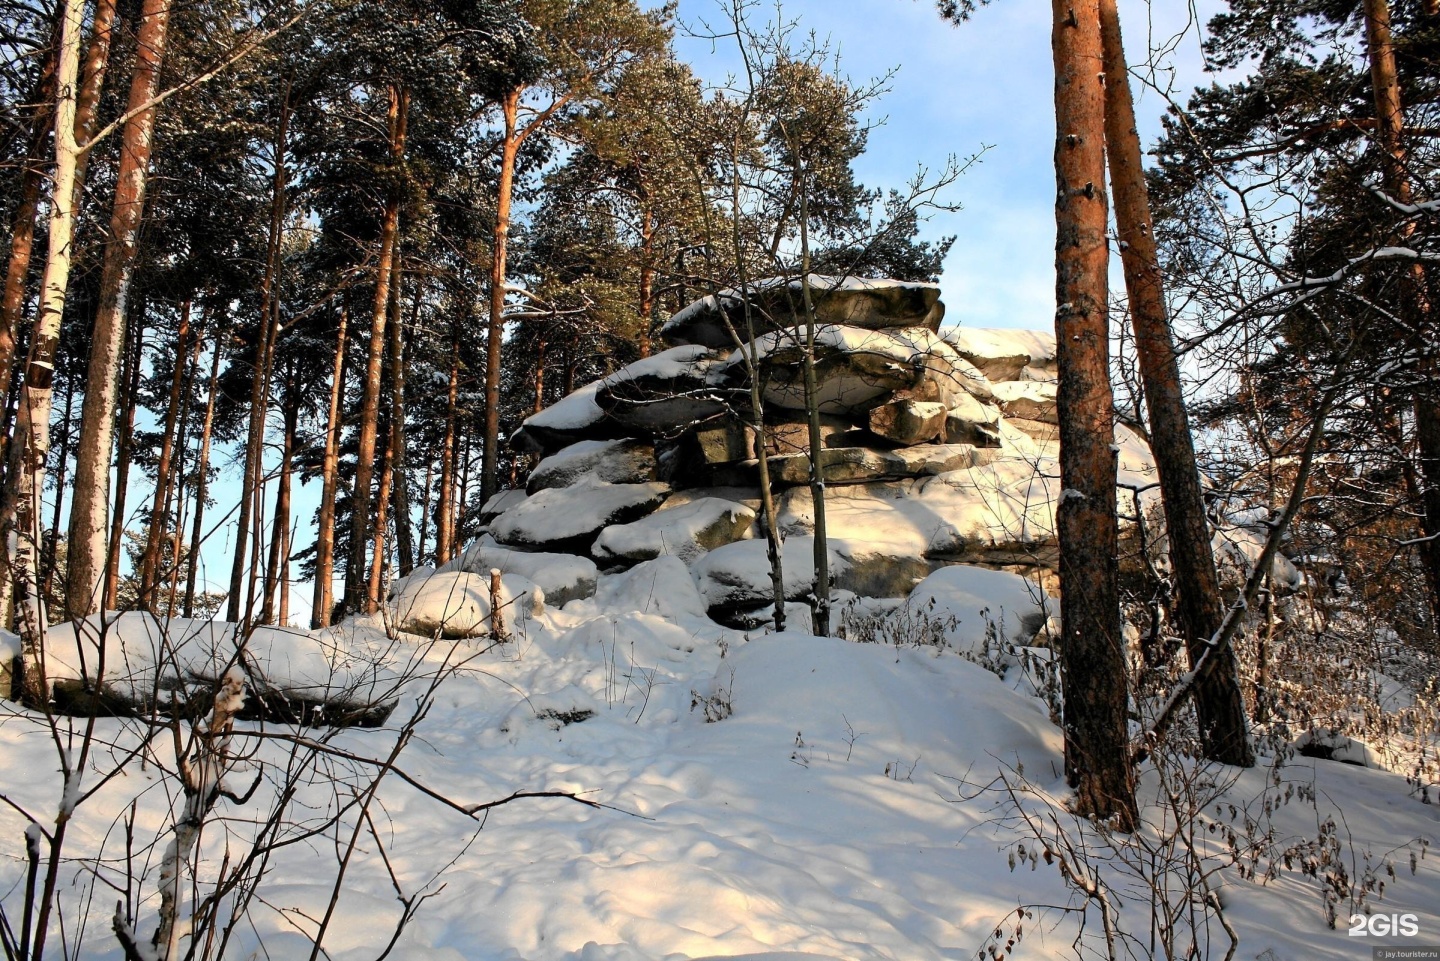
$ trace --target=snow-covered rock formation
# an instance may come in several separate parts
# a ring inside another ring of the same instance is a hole
[[[674,315],[659,332],[669,348],[580,389],[527,420],[509,440],[517,450],[539,455],[527,491],[502,493],[486,509],[492,541],[518,552],[556,552],[614,573],[657,557],[674,556],[687,565],[710,616],[738,625],[764,616],[771,590],[758,485],[758,456],[766,456],[784,536],[786,593],[795,601],[812,591],[810,457],[802,368],[804,330],[798,279],[758,282],[747,303],[737,290],[705,297]],[[864,597],[905,598],[929,573],[955,564],[1045,571],[1054,565],[1054,503],[1058,489],[1054,336],[1034,331],[939,329],[945,310],[936,285],[883,280],[817,277],[812,280],[817,318],[815,348],[832,575],[836,590]],[[1133,430],[1117,427],[1122,487],[1151,488],[1157,478],[1147,445]],[[749,378],[759,369],[765,430],[755,430]],[[485,574],[490,558],[451,566]]]

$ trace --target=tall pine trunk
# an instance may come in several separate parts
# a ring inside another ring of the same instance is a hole
[[[292,476],[299,405],[293,369],[286,378],[283,404],[282,455],[278,478],[262,608],[261,623],[285,626],[288,605],[286,580],[290,550]]]
[[[333,581],[334,567],[335,510],[341,425],[340,421],[344,394],[344,365],[349,312],[342,308],[339,319],[322,465],[322,491],[317,524],[316,559],[312,627],[318,628],[330,626],[334,605]]]
[[[1131,830],[1138,819],[1127,739],[1127,677],[1117,575],[1116,454],[1113,448],[1113,398],[1108,371],[1107,262],[1104,120],[1105,95],[1099,0],[1052,0],[1056,128],[1056,322],[1061,491],[1057,510],[1062,596],[1061,668],[1065,694],[1063,721],[1066,777],[1077,793],[1077,811],[1111,821],[1118,830]]]
[[[145,306],[143,297],[133,315],[133,322],[127,325],[128,357],[128,369],[124,372],[127,388],[122,399],[122,408],[118,417],[119,429],[115,468],[116,478],[109,544],[107,549],[104,588],[102,606],[106,611],[116,609],[118,602],[120,564],[124,539],[130,470],[133,458],[134,423],[138,404],[138,390],[142,371]]]
[[[521,89],[516,89],[507,94],[502,103],[504,126],[491,266],[485,378],[484,382],[485,414],[482,454],[481,503],[487,502],[498,490],[498,455],[501,362],[506,288],[508,241],[516,160],[525,134],[516,130]]]
[[[1440,368],[1431,351],[1437,336],[1423,263],[1416,262],[1402,278],[1402,316],[1410,328],[1409,335],[1418,357],[1421,382],[1414,393],[1413,406],[1418,450],[1422,539],[1418,546],[1428,588],[1433,628],[1440,632]],[[1386,190],[1401,204],[1411,204],[1414,193],[1408,168],[1408,152],[1403,139],[1404,121],[1388,0],[1364,0],[1364,15],[1379,138],[1385,153],[1384,182]],[[1410,218],[1398,232],[1398,243],[1407,244],[1415,232],[1415,221]]]
[[[460,363],[459,325],[452,320],[450,362],[447,391],[445,433],[441,453],[441,465],[436,514],[436,535],[435,562],[437,567],[449,561],[454,553],[453,503],[457,456],[457,416]]]
[[[405,368],[405,340],[401,314],[402,275],[400,256],[396,255],[391,286],[392,313],[389,330],[391,401],[390,419],[391,478],[390,495],[400,576],[408,575],[416,565],[410,514],[410,496],[405,457],[406,436],[405,425],[406,391]],[[417,279],[412,314],[411,330],[416,330],[423,286]]]
[[[388,566],[388,553],[386,546],[389,519],[388,514],[389,497],[393,474],[390,469],[393,461],[393,451],[389,442],[388,434],[382,457],[376,504],[376,513],[372,536],[372,562],[367,583],[364,613],[374,614],[385,599],[386,573]]]
[[[42,282],[40,308],[35,320],[21,391],[17,424],[11,448],[3,501],[0,505],[0,529],[11,552],[9,557],[22,651],[20,669],[14,673],[16,694],[32,705],[42,705],[49,699],[44,657],[47,616],[39,582],[41,500],[50,445],[49,426],[53,393],[54,367],[71,266],[75,212],[73,201],[78,148],[75,139],[76,88],[84,0],[65,0],[56,75],[55,149],[47,258]]]
[[[1108,159],[1123,268],[1150,426],[1150,440],[1159,473],[1170,557],[1178,590],[1178,619],[1192,667],[1209,647],[1206,643],[1222,625],[1223,609],[1197,464],[1161,276],[1116,0],[1099,0],[1106,81],[1105,125]],[[1195,699],[1203,755],[1223,763],[1249,767],[1255,762],[1233,648],[1227,648],[1196,690]]]
[[[273,363],[274,343],[278,336],[278,298],[276,292],[286,204],[287,174],[287,150],[290,89],[287,83],[274,133],[271,206],[265,271],[262,280],[260,321],[258,326],[253,366],[240,503],[238,507],[236,535],[228,593],[226,621],[237,622],[241,619],[242,598],[248,599],[247,582],[253,584],[254,570],[247,580],[246,571],[254,566],[248,559],[253,514],[257,511],[261,477],[263,470],[264,436],[268,412],[270,370]]]
[[[163,544],[170,531],[169,507],[172,493],[172,463],[177,445],[182,393],[190,360],[189,353],[191,303],[187,301],[183,304],[177,337],[176,369],[172,378],[162,433],[162,446],[156,470],[156,479],[140,572],[138,604],[143,609],[158,613],[155,603],[158,586],[163,576]]]
[[[92,331],[68,538],[67,614],[75,619],[97,611],[103,602],[100,590],[105,563],[114,415],[127,304],[139,243],[139,234],[146,194],[156,108],[142,109],[158,92],[163,58],[165,53],[172,0],[144,0],[137,38],[136,59],[126,108],[136,112],[124,125],[119,169],[109,234],[105,247],[98,303]]]
[[[183,616],[189,617],[193,616],[198,571],[203,543],[203,523],[208,491],[208,472],[220,365],[223,352],[224,330],[217,329],[213,350],[210,375],[208,380],[206,408],[201,432],[200,447],[196,462],[195,509],[192,526],[186,575],[186,585],[183,603]]]
[[[400,200],[398,188],[392,188],[387,199],[383,216],[371,323],[366,352],[366,374],[363,388],[354,489],[352,499],[352,525],[346,574],[346,612],[357,612],[370,609],[367,573],[367,546],[371,532],[371,486],[375,471],[379,408],[386,341],[386,324],[389,311],[389,291],[398,231]],[[393,83],[389,89],[388,128],[392,164],[399,168],[403,163],[409,94]]]

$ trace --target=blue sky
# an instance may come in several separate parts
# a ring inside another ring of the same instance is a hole
[[[956,184],[947,200],[964,204],[959,212],[938,214],[921,228],[925,237],[957,235],[941,280],[948,322],[980,327],[1050,328],[1053,321],[1053,121],[1049,7],[1034,0],[997,0],[959,28],[943,23],[928,0],[784,0],[783,15],[829,43],[839,56],[841,71],[859,83],[897,71],[868,120],[879,123],[856,167],[863,183],[880,188],[903,187],[921,164],[938,169],[950,154],[967,156],[988,145],[981,162]],[[1128,57],[1132,64],[1163,43],[1174,48],[1165,61],[1174,69],[1169,82],[1182,94],[1206,79],[1200,69],[1199,34],[1192,29],[1177,43],[1167,44],[1191,19],[1187,0],[1120,0]],[[678,51],[707,82],[721,83],[736,61],[730,49],[713,50],[709,41],[679,38]],[[212,589],[225,589],[233,528],[217,533],[204,554],[202,573]],[[320,492],[314,483],[296,487],[294,509],[298,547],[308,546],[314,535],[310,525]],[[1143,142],[1154,141],[1165,104],[1159,96],[1134,83]],[[680,18],[688,23],[718,16],[716,0],[680,0]],[[308,624],[312,584],[292,583],[291,610],[294,623]],[[214,490],[222,511],[238,499],[238,465],[231,462],[231,473]],[[1202,22],[1220,7],[1220,0],[1196,0]],[[758,22],[774,15],[775,7],[762,2],[751,14]]]
[[[1053,119],[1049,5],[1035,0],[997,0],[960,27],[943,23],[928,0],[784,0],[783,13],[839,51],[842,72],[859,82],[896,70],[889,93],[878,101],[871,120],[883,120],[857,165],[861,180],[873,187],[902,187],[920,164],[938,168],[950,153],[966,156],[989,144],[985,157],[953,189],[950,199],[965,205],[959,213],[940,213],[923,229],[927,236],[957,235],[941,280],[948,321],[983,327],[1049,328],[1053,320]],[[1128,60],[1136,63],[1150,47],[1173,46],[1174,88],[1186,92],[1206,79],[1201,71],[1198,33],[1193,29],[1177,44],[1167,43],[1191,21],[1189,0],[1120,0]],[[709,42],[681,39],[678,50],[704,80],[719,82],[733,63],[725,50],[712,54]],[[1154,141],[1165,104],[1158,95],[1134,83],[1143,142]],[[680,0],[680,18],[688,22],[717,16],[716,0]],[[1217,0],[1198,0],[1201,23],[1222,6]],[[774,15],[775,6],[762,2],[751,14],[757,21]]]

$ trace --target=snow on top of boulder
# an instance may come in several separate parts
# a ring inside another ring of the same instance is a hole
[[[587,480],[570,487],[544,489],[495,519],[491,525],[491,533],[498,542],[511,545],[540,546],[564,543],[572,539],[592,536],[608,525],[635,519],[657,506],[671,489],[664,483],[616,484]]]
[[[943,336],[963,354],[984,358],[999,358],[1027,356],[1030,364],[1042,364],[1054,362],[1056,358],[1056,345],[1053,333],[1047,331],[997,328],[975,328],[962,326],[946,330]]]
[[[634,522],[608,527],[599,535],[595,547],[596,557],[641,560],[672,554],[689,562],[710,549],[745,537],[756,515],[747,507],[725,499],[702,497],[676,507],[664,509]]]

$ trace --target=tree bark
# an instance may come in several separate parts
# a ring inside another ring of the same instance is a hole
[[[1052,0],[1056,127],[1056,321],[1061,491],[1057,513],[1062,591],[1061,668],[1065,694],[1064,725],[1066,776],[1075,791],[1078,812],[1111,821],[1118,830],[1132,830],[1137,820],[1133,773],[1128,756],[1126,660],[1121,625],[1117,570],[1116,455],[1113,449],[1113,399],[1108,370],[1107,264],[1103,62],[1098,0]]]
[[[406,389],[405,369],[406,363],[406,343],[401,315],[402,274],[400,258],[397,254],[393,270],[391,288],[392,313],[389,332],[391,375],[391,432],[390,439],[392,476],[390,490],[397,556],[400,576],[408,575],[416,565],[410,514],[410,494],[405,459],[406,434],[405,427]],[[412,314],[411,330],[417,329],[422,287],[417,278]]]
[[[508,240],[515,169],[518,152],[528,131],[516,130],[521,87],[507,93],[502,103],[504,132],[497,198],[497,217],[494,231],[489,296],[489,315],[484,389],[485,415],[482,455],[481,502],[486,502],[498,491],[498,455],[500,387]]]
[[[291,498],[295,437],[298,424],[299,403],[292,369],[286,381],[283,405],[282,456],[278,480],[266,576],[266,584],[262,606],[261,623],[285,626],[288,607],[286,580],[290,550]]]
[[[1401,291],[1403,316],[1411,328],[1408,333],[1419,357],[1421,382],[1412,399],[1421,483],[1421,538],[1418,547],[1428,589],[1433,629],[1440,631],[1440,368],[1431,351],[1437,335],[1423,264],[1417,261],[1403,276]],[[1364,0],[1363,8],[1379,138],[1385,153],[1384,178],[1385,188],[1400,204],[1411,204],[1414,193],[1408,169],[1408,151],[1403,139],[1404,119],[1388,0]],[[1398,232],[1398,241],[1405,245],[1414,234],[1415,222],[1409,219]]]
[[[376,502],[376,517],[372,537],[373,541],[371,554],[372,562],[367,583],[364,613],[375,614],[385,596],[386,572],[388,565],[388,553],[386,547],[389,517],[388,510],[392,473],[393,452],[387,438],[382,458]]]
[[[364,383],[352,508],[352,525],[346,576],[346,610],[350,613],[368,609],[367,570],[367,543],[370,538],[371,484],[375,472],[376,446],[390,283],[398,231],[400,200],[398,189],[392,189],[385,205],[376,274],[374,303],[366,357],[366,375]],[[388,125],[392,163],[398,167],[403,163],[408,95],[402,88],[392,84],[389,89]]]
[[[36,218],[45,177],[43,153],[53,128],[53,109],[56,97],[55,74],[58,61],[60,31],[63,26],[63,8],[56,6],[49,47],[36,84],[27,101],[36,105],[30,113],[30,135],[27,143],[18,200],[12,220],[11,242],[3,291],[0,295],[0,375],[4,375],[7,392],[12,381],[16,344],[24,308],[26,282],[32,258]],[[8,440],[9,406],[7,401],[5,430],[0,438],[0,451]]]
[[[109,236],[105,246],[98,305],[93,325],[69,527],[67,585],[67,614],[72,620],[96,612],[102,604],[101,580],[105,562],[114,414],[127,304],[139,243],[139,232],[145,203],[156,108],[140,109],[157,95],[165,52],[172,0],[145,0],[138,31],[135,65],[127,105],[128,110],[140,110],[125,123]]]
[[[330,626],[334,604],[333,592],[335,512],[344,379],[344,364],[349,312],[342,308],[340,313],[322,466],[322,493],[317,524],[316,565],[312,619],[312,627],[318,628]]]
[[[69,381],[65,393],[65,402],[60,424],[61,432],[59,453],[56,459],[55,498],[49,529],[50,535],[47,543],[41,568],[42,592],[48,606],[54,602],[54,583],[58,549],[60,526],[64,516],[65,494],[67,487],[67,467],[74,435],[73,424],[73,408],[75,396],[75,384]]]
[[[417,560],[422,562],[425,555],[429,526],[429,515],[432,489],[434,478],[434,460],[427,457],[425,478],[422,490],[422,497],[416,553]]]
[[[38,706],[49,700],[45,663],[46,613],[38,579],[41,546],[40,519],[46,464],[50,446],[49,425],[53,393],[54,367],[71,266],[75,212],[73,201],[78,148],[75,140],[76,86],[84,0],[65,0],[56,75],[55,156],[47,258],[42,282],[40,307],[35,320],[20,397],[18,422],[9,455],[10,467],[0,511],[0,530],[12,552],[10,560],[23,658],[15,687],[27,703]]]
[[[1123,268],[1150,426],[1150,443],[1159,472],[1170,557],[1178,590],[1178,620],[1192,668],[1206,649],[1205,641],[1220,627],[1223,610],[1197,464],[1163,286],[1122,39],[1116,0],[1099,0],[1106,81],[1105,125],[1108,159]],[[1225,651],[1194,695],[1203,755],[1222,763],[1251,767],[1255,762],[1233,648]]]
[[[252,521],[257,502],[263,465],[263,442],[268,410],[270,372],[273,361],[274,343],[278,333],[278,305],[275,293],[286,206],[287,173],[286,166],[290,89],[287,83],[276,125],[273,152],[272,192],[266,266],[262,282],[262,307],[253,363],[248,426],[236,535],[228,593],[226,620],[240,622],[242,597],[248,598],[246,570],[253,567],[247,560]],[[253,569],[248,583],[253,584]]]
[[[436,536],[435,559],[437,567],[449,561],[454,552],[453,507],[457,452],[457,413],[460,366],[460,354],[459,325],[452,320],[450,365],[447,392],[445,432],[441,455],[441,468],[436,513]]]
[[[217,329],[208,384],[206,409],[201,434],[200,449],[196,463],[196,475],[195,512],[193,520],[186,575],[186,586],[183,604],[183,616],[193,617],[200,552],[203,545],[203,521],[208,493],[208,473],[219,371],[223,348],[223,331]]]

